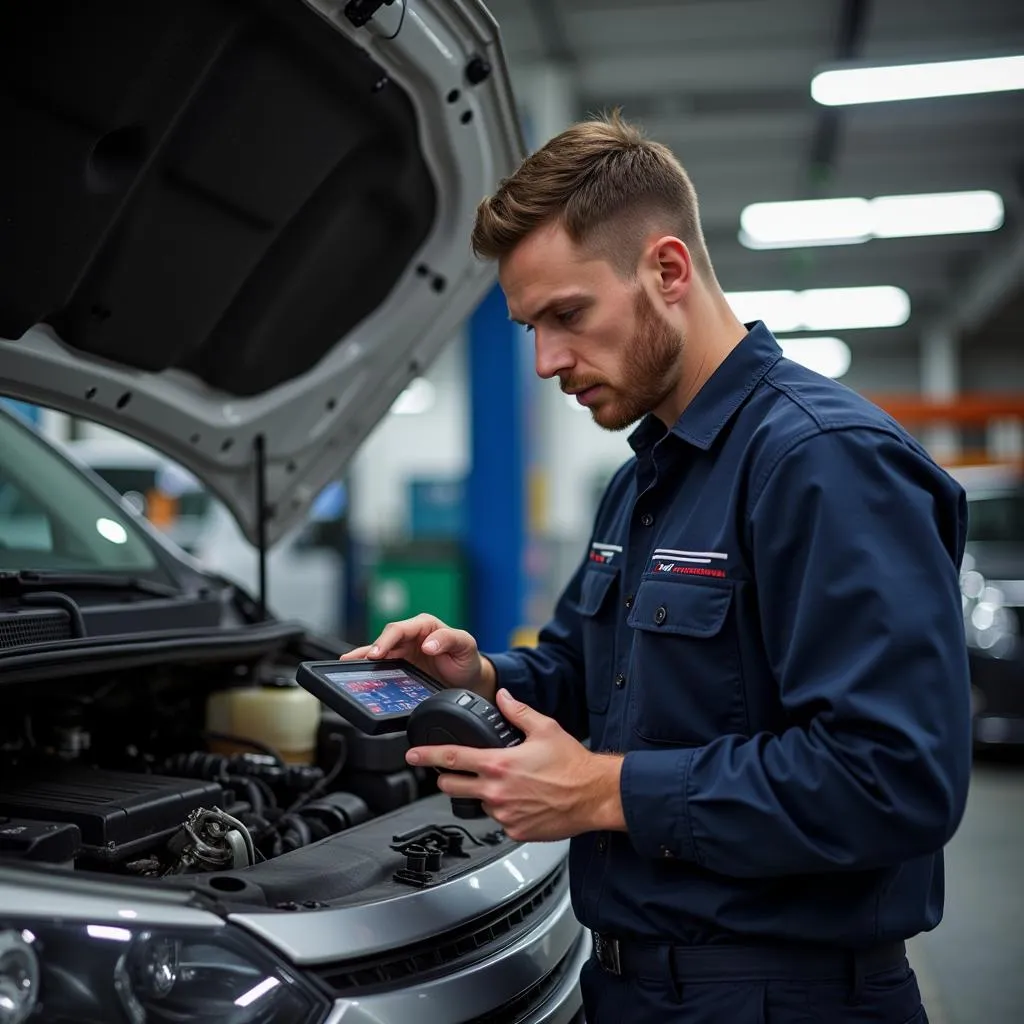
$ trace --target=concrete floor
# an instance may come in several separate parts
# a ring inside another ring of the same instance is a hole
[[[916,969],[931,1024],[1022,1024],[1024,1020],[1024,758],[1012,763],[977,762],[964,821],[947,849],[945,919],[934,932],[917,937],[910,945],[910,960]]]

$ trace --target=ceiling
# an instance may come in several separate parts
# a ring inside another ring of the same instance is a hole
[[[1024,99],[1022,92],[836,108],[819,107],[809,96],[810,78],[824,65],[843,60],[902,63],[1024,52],[1024,0],[633,0],[487,0],[501,27],[520,98],[536,90],[537,68],[556,65],[570,84],[570,118],[617,106],[675,152],[689,172],[698,191],[706,236],[718,276],[726,291],[895,284],[911,295],[912,317],[902,328],[844,333],[853,350],[912,351],[925,330],[959,312],[966,345],[1017,351],[1024,297]],[[989,188],[1002,194],[1006,210],[1004,227],[990,234],[871,241],[857,245],[766,251],[749,251],[737,241],[740,211],[750,202],[964,190]],[[969,312],[964,306],[979,283],[989,291]]]

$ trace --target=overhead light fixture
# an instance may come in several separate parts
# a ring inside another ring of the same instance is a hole
[[[835,379],[842,377],[848,370],[851,364],[851,352],[848,345],[841,339],[834,337],[800,337],[777,339],[784,355],[788,358],[822,375]]]
[[[739,240],[750,249],[787,248],[814,245],[837,245],[862,243],[874,238],[916,237],[994,231],[1003,225],[1004,205],[1001,197],[991,190],[883,196],[872,199],[850,198],[754,203],[741,212]]]
[[[837,106],[1010,91],[1024,89],[1024,54],[1004,57],[869,67],[853,67],[823,71],[811,80],[811,95],[815,101],[825,106]]]
[[[745,324],[760,319],[776,334],[806,331],[830,331],[895,327],[907,322],[910,314],[910,299],[905,291],[895,286],[869,286],[792,291],[726,292],[726,298],[735,315]]]

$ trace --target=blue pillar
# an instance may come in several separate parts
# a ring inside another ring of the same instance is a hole
[[[468,358],[470,385],[471,465],[467,482],[465,538],[470,564],[470,628],[482,651],[500,652],[510,645],[512,634],[524,621],[526,517],[526,446],[522,328],[509,320],[506,299],[496,284],[474,313],[469,324]]]

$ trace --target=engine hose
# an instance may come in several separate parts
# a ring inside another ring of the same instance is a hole
[[[226,775],[224,779],[225,784],[233,788],[247,799],[251,813],[258,816],[262,816],[266,803],[263,793],[254,779],[236,775]]]
[[[282,836],[283,844],[286,850],[294,850],[309,845],[314,839],[308,823],[296,815],[286,815],[277,823],[277,830]]]
[[[254,843],[251,835],[248,829],[241,821],[218,808],[214,809],[239,832],[244,840],[250,867],[256,863],[256,853]]]

